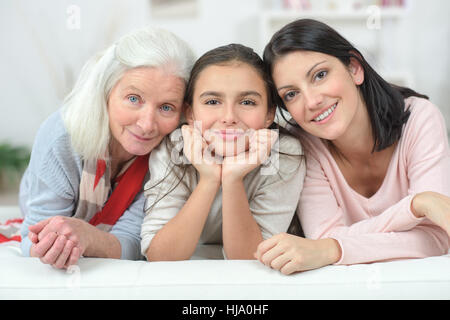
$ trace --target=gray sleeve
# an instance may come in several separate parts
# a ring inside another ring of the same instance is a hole
[[[22,178],[19,194],[19,205],[24,216],[24,220],[20,231],[22,239],[21,248],[24,256],[29,256],[31,243],[27,236],[29,226],[54,216],[72,216],[74,211],[76,201],[78,194],[78,189],[81,166],[81,161],[75,157],[64,136],[52,141],[46,141],[41,132],[38,136],[34,145],[29,165]]]
[[[118,239],[121,245],[121,259],[132,260],[142,260],[142,257],[140,247],[140,234],[144,213],[145,196],[142,190],[141,192],[137,194],[135,200],[119,219],[109,232],[112,234]]]

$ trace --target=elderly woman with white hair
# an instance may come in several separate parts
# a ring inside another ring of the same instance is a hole
[[[185,87],[195,57],[187,44],[168,31],[150,28],[144,28],[127,35],[85,64],[72,91],[65,100],[61,109],[50,116],[42,125],[37,134],[33,147],[30,162],[21,182],[19,203],[25,218],[21,230],[22,240],[21,245],[24,256],[38,257],[44,263],[60,269],[77,263],[80,256],[127,259],[134,260],[140,259],[140,230],[144,213],[143,185],[148,178],[148,154],[160,143],[163,138],[178,126],[182,110]]]

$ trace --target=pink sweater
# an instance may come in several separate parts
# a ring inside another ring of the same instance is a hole
[[[424,218],[417,219],[410,210],[411,200],[415,194],[424,191],[434,191],[450,196],[450,154],[445,124],[439,109],[427,100],[415,97],[405,99],[406,107],[410,106],[411,114],[403,130],[402,136],[394,152],[382,185],[376,193],[369,198],[360,195],[349,186],[331,154],[320,139],[305,133],[301,133],[301,140],[307,152],[307,171],[297,213],[300,219],[306,237],[314,239],[323,238],[332,238],[338,241],[342,250],[342,258],[335,264],[351,264],[409,258],[420,258],[446,254],[450,246],[450,240],[444,230]]]

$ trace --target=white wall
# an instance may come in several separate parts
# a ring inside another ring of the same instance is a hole
[[[450,128],[450,22],[449,18],[450,12],[450,1],[446,0],[427,0],[429,1],[418,0],[410,1],[410,9],[408,15],[399,24],[398,41],[395,45],[399,53],[400,58],[398,62],[406,69],[410,70],[414,77],[414,89],[429,96],[431,101],[439,106],[442,111],[447,122],[447,128]]]
[[[35,134],[41,122],[60,106],[62,99],[69,91],[82,65],[92,54],[105,47],[121,35],[135,28],[148,24],[169,29],[188,41],[198,55],[219,45],[236,42],[253,47],[259,54],[264,45],[260,39],[260,15],[263,9],[262,0],[198,0],[199,8],[196,18],[152,19],[149,0],[122,1],[118,0],[1,0],[0,5],[0,68],[1,72],[0,85],[0,142],[7,141],[16,144],[32,145]],[[450,127],[450,89],[448,76],[450,69],[450,23],[447,17],[450,12],[450,2],[446,0],[409,0],[410,5],[408,14],[400,21],[392,45],[398,54],[395,58],[399,67],[410,71],[414,76],[415,89],[430,96],[432,101],[442,109]],[[74,14],[66,11],[74,4],[80,9],[80,29],[72,29],[71,20]]]

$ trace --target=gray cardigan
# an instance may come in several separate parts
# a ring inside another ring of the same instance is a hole
[[[79,187],[83,164],[80,156],[72,149],[69,135],[64,126],[60,111],[56,111],[40,126],[32,150],[30,162],[21,182],[19,198],[19,203],[24,219],[21,230],[22,241],[21,245],[23,256],[30,256],[31,242],[28,237],[28,226],[53,216],[74,216],[79,196]],[[143,218],[145,198],[141,191],[130,206],[109,232],[116,236],[120,243],[122,250],[121,259],[137,260],[142,258],[140,251],[140,231]]]

